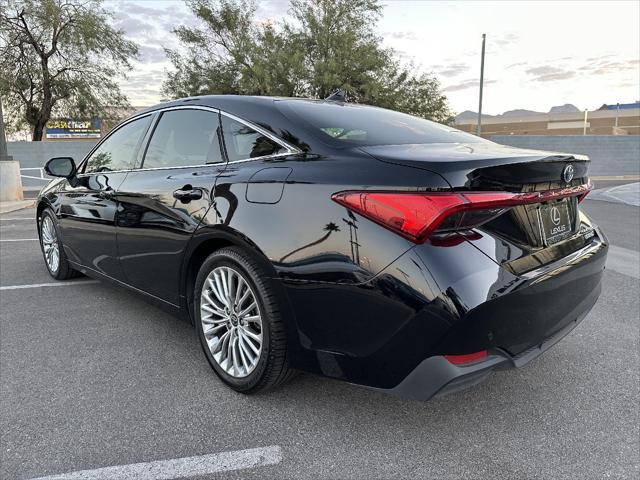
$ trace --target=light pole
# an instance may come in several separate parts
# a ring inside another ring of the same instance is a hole
[[[484,70],[485,50],[486,34],[482,34],[482,40],[481,63],[480,81],[479,90],[479,103],[477,125],[477,130],[476,132],[477,136],[481,136],[481,120],[482,110],[483,90]]]

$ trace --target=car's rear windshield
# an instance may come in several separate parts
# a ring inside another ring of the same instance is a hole
[[[344,145],[360,146],[410,144],[457,143],[477,143],[485,141],[479,137],[425,119],[402,113],[376,107],[354,104],[306,100],[280,100],[275,102],[281,112],[291,120],[302,123],[313,132],[316,137],[335,146]]]

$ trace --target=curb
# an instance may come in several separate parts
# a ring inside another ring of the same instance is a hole
[[[0,202],[0,214],[13,212],[14,211],[32,207],[35,205],[35,199],[27,199],[29,200]]]

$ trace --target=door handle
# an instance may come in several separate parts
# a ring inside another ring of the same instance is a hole
[[[176,199],[187,202],[193,200],[197,200],[202,198],[202,190],[198,188],[194,188],[190,185],[186,185],[180,189],[174,191],[172,196]]]

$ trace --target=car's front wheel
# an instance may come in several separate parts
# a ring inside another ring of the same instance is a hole
[[[276,386],[288,378],[291,372],[288,366],[285,326],[278,304],[278,299],[265,270],[241,248],[231,247],[216,251],[205,260],[196,278],[194,302],[196,326],[203,349],[210,364],[221,379],[232,388],[243,393],[253,393]]]
[[[41,248],[47,269],[52,277],[58,280],[65,280],[80,275],[77,271],[72,268],[67,258],[60,240],[60,237],[55,215],[48,207],[43,212],[40,218],[39,231]]]

